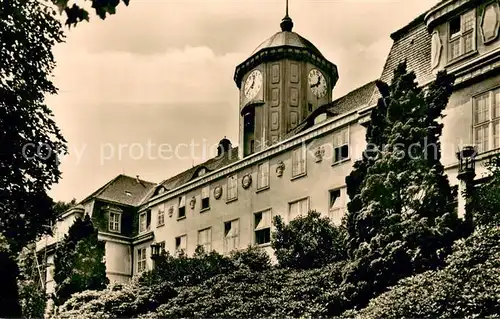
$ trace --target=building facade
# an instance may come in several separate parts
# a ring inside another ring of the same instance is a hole
[[[134,275],[153,267],[151,244],[157,244],[173,255],[182,250],[191,255],[198,245],[223,253],[256,244],[272,254],[270,246],[271,222],[273,216],[280,215],[287,221],[310,210],[316,210],[331,218],[334,223],[340,223],[348,201],[344,179],[349,173],[355,160],[360,158],[365,147],[365,135],[371,109],[376,105],[379,95],[373,81],[333,101],[331,93],[339,77],[336,65],[326,59],[314,45],[293,31],[293,21],[287,15],[280,24],[281,30],[262,43],[249,58],[236,67],[234,79],[240,92],[238,115],[240,120],[238,147],[233,148],[227,139],[220,140],[218,156],[157,184],[120,175],[63,215],[57,223],[57,234],[65,232],[75,217],[88,212],[100,229],[99,237],[106,242],[106,265],[110,281],[124,282]],[[442,138],[442,161],[452,185],[461,186],[457,179],[458,167],[456,152],[465,145],[475,145],[479,151],[477,169],[479,175],[485,172],[483,162],[500,149],[500,16],[499,1],[444,0],[390,36],[394,41],[380,78],[389,83],[397,63],[406,61],[408,69],[415,72],[419,85],[426,87],[440,69],[456,75],[456,85],[447,107]],[[49,261],[57,244],[58,237],[39,241],[38,250],[47,254]],[[53,290],[48,261],[47,274],[47,291]]]

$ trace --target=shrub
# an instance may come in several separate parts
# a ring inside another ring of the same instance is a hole
[[[368,306],[360,311],[349,311],[344,313],[344,317],[369,319],[384,318],[498,318],[500,314],[500,227],[490,227],[477,230],[473,235],[465,240],[458,240],[453,248],[454,252],[446,260],[447,264],[444,269],[436,271],[429,271],[402,280],[389,291],[371,300]]]
[[[230,254],[230,258],[232,262],[236,268],[247,268],[252,271],[260,272],[271,268],[271,261],[268,254],[264,251],[258,247],[254,246],[250,246],[245,249],[233,251]]]
[[[327,217],[321,217],[320,213],[311,210],[306,216],[300,216],[286,224],[280,216],[275,216],[273,223],[277,230],[273,233],[272,244],[273,249],[280,266],[301,269],[307,269],[321,267],[335,261],[346,259],[346,253],[344,241],[345,236],[340,228],[333,225]]]
[[[341,272],[344,263],[335,263],[322,268],[307,270],[280,269],[276,268],[258,272],[248,269],[239,269],[230,274],[216,276],[197,286],[180,288],[178,295],[165,304],[160,306],[155,313],[151,313],[142,318],[177,318],[184,317],[205,318],[209,317],[226,318],[244,318],[267,317],[273,318],[294,317],[318,317],[325,316],[327,309],[326,305],[333,302],[337,302],[338,296],[335,292],[342,277]]]

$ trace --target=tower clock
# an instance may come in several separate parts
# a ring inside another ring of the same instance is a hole
[[[311,42],[292,31],[293,23],[287,12],[280,25],[282,30],[276,33],[257,47],[249,58],[236,67],[234,79],[240,91],[240,131],[239,142],[240,158],[264,149],[269,146],[276,143],[293,134],[295,128],[320,106],[331,102],[331,92],[338,78],[337,67],[326,59],[321,53]]]

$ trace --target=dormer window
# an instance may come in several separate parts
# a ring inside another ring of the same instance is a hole
[[[449,33],[448,56],[449,61],[452,61],[468,53],[473,52],[476,48],[476,19],[475,10],[471,10],[461,15],[455,17],[450,20],[448,24],[449,26]]]
[[[203,167],[199,169],[197,176],[199,177],[205,174],[206,172],[206,168]]]
[[[317,115],[314,120],[314,125],[315,125],[326,120],[327,119],[327,115],[326,113],[322,113],[318,115]]]
[[[132,193],[129,191],[125,191],[125,195],[129,197],[132,197]]]

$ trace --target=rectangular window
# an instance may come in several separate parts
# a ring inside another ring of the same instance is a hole
[[[237,176],[236,174],[232,176],[230,176],[228,177],[227,184],[227,201],[232,200],[237,198]]]
[[[121,230],[121,213],[115,212],[109,212],[109,221],[108,228],[110,232],[115,232],[119,233]]]
[[[186,253],[187,249],[187,237],[188,236],[184,235],[175,238],[175,246],[176,254]]]
[[[141,213],[140,212],[139,219],[139,233],[142,233],[148,231],[150,228],[151,215],[151,211],[149,210]]]
[[[239,248],[239,219],[235,219],[235,220],[225,222],[224,225],[224,253],[228,253]]]
[[[448,52],[449,62],[476,49],[476,18],[475,9],[449,20],[449,37]]]
[[[165,241],[163,241],[156,244],[160,247],[159,248],[160,254],[162,254],[166,253],[165,245]]]
[[[159,208],[158,212],[157,221],[157,227],[163,226],[165,223],[165,207],[163,205]]]
[[[309,198],[306,198],[292,202],[289,203],[289,213],[288,220],[290,221],[298,217],[298,216],[305,215],[308,213],[309,209]]]
[[[340,162],[349,158],[349,132],[348,127],[334,133],[333,135],[334,163],[336,163]]]
[[[205,252],[207,252],[207,253],[211,251],[211,241],[212,243],[211,234],[211,228],[205,228],[207,229],[200,230],[198,233],[198,246],[202,246]]]
[[[299,147],[301,148],[295,149],[292,153],[292,177],[300,176],[306,174],[306,155],[305,148]]]
[[[271,225],[272,219],[271,210],[267,210],[262,212],[256,213],[254,215],[254,226],[255,240],[255,244],[259,245],[269,243],[271,238]]]
[[[208,186],[204,187],[203,187],[201,191],[201,199],[202,197],[201,208],[203,210],[208,209],[210,206],[209,197],[210,199],[210,187]]]
[[[146,261],[146,248],[139,248],[137,251],[137,270],[138,272],[142,272],[146,270],[147,266]]]
[[[257,185],[257,189],[263,189],[269,187],[269,160],[265,162],[258,165],[258,172]]]
[[[477,148],[478,153],[486,152],[500,147],[500,88],[483,93],[473,98],[473,123],[474,143]]]
[[[344,196],[342,196],[342,194],[341,189],[338,189],[334,190],[330,190],[329,193],[329,210],[328,212],[330,220],[335,224],[338,225],[341,223],[341,220],[345,210],[345,203]]]
[[[178,218],[182,218],[186,216],[185,203],[186,205],[186,196],[182,196],[177,200],[179,201],[178,208]]]

